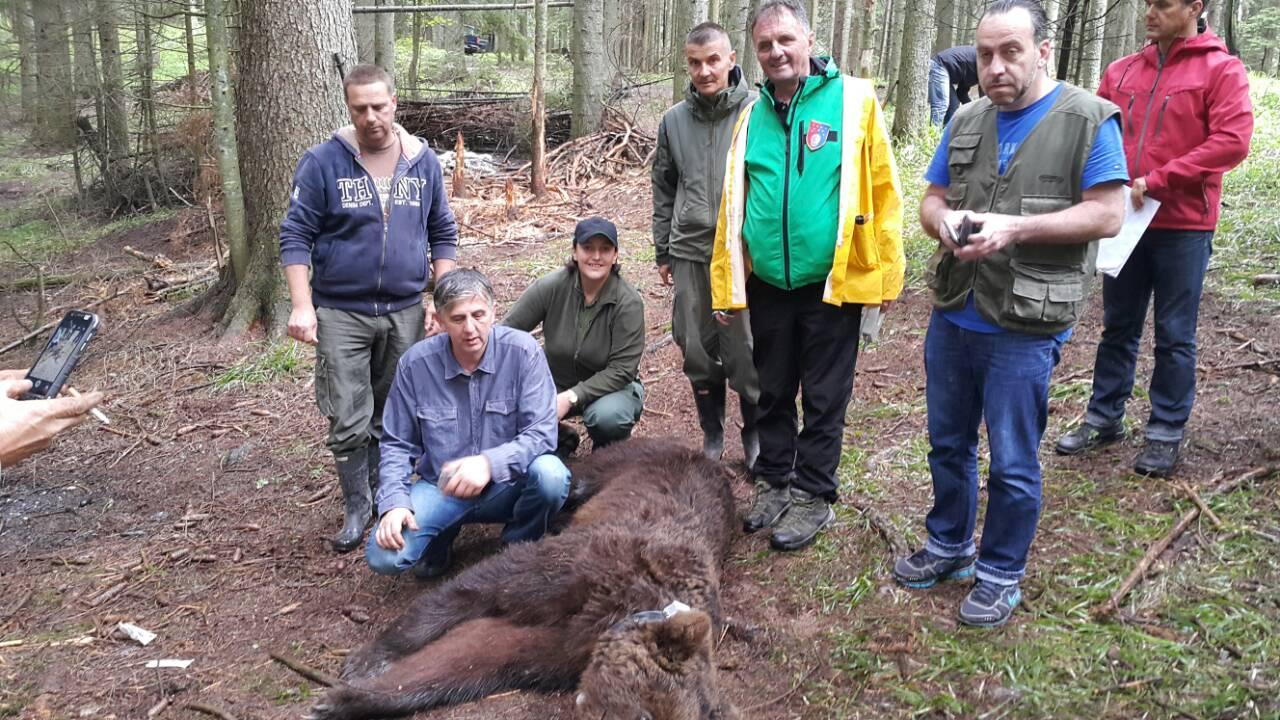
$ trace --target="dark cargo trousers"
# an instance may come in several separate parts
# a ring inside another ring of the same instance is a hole
[[[383,407],[401,355],[423,337],[425,310],[419,302],[407,308],[383,316],[371,316],[353,312],[321,307],[316,309],[318,342],[316,353],[315,382],[317,406],[329,422],[328,447],[337,457],[376,444],[381,439]]]
[[[729,326],[720,325],[712,314],[708,263],[672,258],[671,265],[675,289],[673,308],[673,336],[683,355],[683,371],[695,388],[721,387],[726,379],[735,392],[754,405],[758,400],[760,389],[752,354],[752,336],[748,311],[735,313]]]
[[[774,287],[752,275],[747,282],[748,304],[752,310],[751,327],[755,342],[754,359],[761,385],[758,424],[760,454],[753,471],[776,488],[785,486],[792,472],[791,486],[833,502],[838,499],[835,473],[839,463],[847,408],[851,398],[860,331],[861,305],[834,306],[823,302],[823,282],[787,290]],[[803,410],[803,427],[799,427],[796,400],[799,391]]]

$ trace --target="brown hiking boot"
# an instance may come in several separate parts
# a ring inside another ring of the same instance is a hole
[[[776,525],[771,540],[771,545],[774,549],[786,551],[802,549],[814,541],[820,531],[833,521],[835,516],[830,502],[823,498],[794,487],[790,489],[791,502],[780,522]]]
[[[789,492],[789,486],[775,487],[762,478],[757,478],[755,485],[755,495],[752,506],[743,520],[743,528],[745,533],[752,533],[764,528],[774,526],[787,510],[791,502],[791,496]]]

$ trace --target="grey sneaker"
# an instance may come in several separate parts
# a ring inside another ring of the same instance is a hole
[[[791,502],[784,515],[775,528],[771,540],[771,546],[776,550],[788,551],[801,549],[813,542],[819,532],[827,526],[835,517],[829,501],[794,487],[790,489]]]
[[[976,554],[953,558],[947,558],[935,555],[924,548],[909,556],[897,559],[892,569],[892,573],[897,582],[907,587],[921,589],[932,587],[939,581],[970,578],[974,575]]]
[[[755,483],[755,496],[751,508],[743,520],[743,528],[745,533],[752,533],[764,528],[774,526],[790,506],[791,498],[788,487],[778,488],[759,478]]]
[[[1004,585],[978,580],[974,588],[962,603],[959,610],[959,618],[962,623],[971,626],[989,628],[1002,626],[1009,620],[1015,607],[1019,604],[1021,596],[1018,584]]]

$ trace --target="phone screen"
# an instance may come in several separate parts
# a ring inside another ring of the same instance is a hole
[[[42,397],[52,397],[60,390],[84,347],[95,332],[97,325],[97,317],[91,313],[71,312],[66,315],[54,331],[45,347],[26,376],[32,383],[31,395]]]

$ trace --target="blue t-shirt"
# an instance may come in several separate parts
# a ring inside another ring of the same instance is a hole
[[[1129,180],[1119,121],[1114,115],[1099,127],[1083,171],[1082,188],[1087,189],[1102,183]],[[1009,162],[1020,145],[1052,107],[1064,86],[1060,83],[1044,97],[1027,107],[1017,111],[997,112],[998,174],[1003,175]],[[943,313],[944,318],[956,325],[968,330],[991,334],[1006,332],[1001,328],[983,319],[976,310],[972,291],[962,309]],[[925,175],[926,182],[945,188],[950,184],[947,147],[949,143],[950,127],[948,123]],[[1057,336],[1060,342],[1070,338],[1072,330],[1068,328]]]

